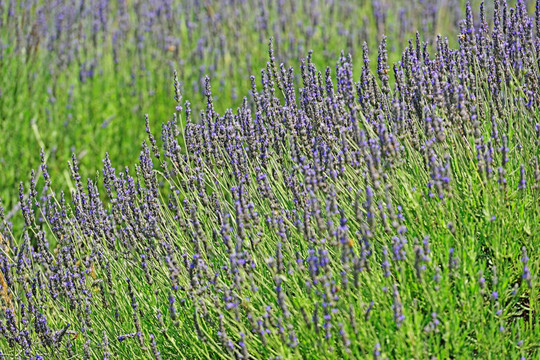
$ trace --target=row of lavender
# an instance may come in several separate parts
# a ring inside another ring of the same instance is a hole
[[[76,0],[0,0],[0,118],[11,120],[0,124],[0,131],[11,135],[0,138],[0,165],[5,168],[4,185],[0,189],[9,217],[15,213],[17,204],[13,189],[38,163],[32,155],[47,143],[46,154],[57,189],[67,190],[70,185],[63,175],[63,168],[73,152],[78,154],[84,177],[92,174],[90,170],[100,166],[100,159],[107,150],[114,162],[133,163],[142,136],[138,129],[143,111],[165,116],[168,112],[169,78],[174,68],[178,70],[182,88],[196,104],[204,102],[204,75],[210,75],[216,86],[215,105],[219,110],[241,105],[241,95],[250,90],[247,75],[257,72],[266,62],[266,43],[269,36],[274,36],[274,45],[285,63],[295,64],[310,49],[316,49],[316,59],[327,64],[334,61],[343,47],[354,55],[361,50],[362,41],[367,41],[374,47],[383,33],[401,41],[413,35],[416,29],[423,29],[425,38],[432,39],[437,32],[457,31],[456,23],[463,0],[395,1],[385,0],[335,1],[282,0],[276,1],[246,0],[188,0],[182,1],[160,0],[144,1]],[[392,55],[399,56],[401,47],[389,47]]]
[[[132,66],[139,66],[144,70],[148,53],[163,60],[173,61],[176,68],[202,63],[201,74],[210,71],[212,76],[225,81],[223,71],[229,76],[236,74],[239,70],[224,68],[224,58],[230,57],[234,66],[243,65],[246,53],[242,46],[247,42],[252,42],[252,35],[262,43],[272,34],[283,56],[293,60],[303,56],[318,32],[323,32],[325,56],[332,56],[331,33],[337,30],[340,42],[352,45],[360,40],[373,40],[382,33],[397,33],[402,37],[420,27],[428,34],[434,34],[439,26],[439,10],[449,8],[453,11],[450,23],[456,23],[461,17],[459,2],[421,1],[412,3],[404,2],[396,10],[390,1],[332,2],[294,2],[282,0],[271,2],[244,0],[218,1],[195,1],[175,2],[168,0],[138,1],[118,1],[100,0],[67,2],[61,0],[42,2],[36,0],[16,1],[0,1],[0,24],[3,28],[0,57],[16,54],[28,62],[43,49],[51,54],[50,73],[56,77],[73,63],[80,63],[80,76],[83,81],[94,77],[108,45],[112,45],[114,62],[120,66],[127,62]],[[335,18],[340,19],[336,25],[327,20]],[[141,60],[140,64],[130,62],[131,58]],[[376,34],[370,34],[372,22]],[[371,16],[367,16],[361,9],[367,10]],[[206,58],[212,58],[213,62],[207,63]],[[246,33],[248,25],[253,30]]]
[[[194,121],[189,102],[183,102],[176,75],[174,117],[162,126],[160,140],[154,138],[147,119],[148,141],[144,143],[136,169],[114,169],[107,155],[100,179],[82,181],[75,155],[70,165],[74,186],[71,207],[63,193],[53,192],[47,166],[43,160],[41,180],[32,174],[28,198],[21,183],[20,202],[25,224],[21,245],[5,222],[0,257],[1,347],[4,357],[30,359],[79,357],[90,358],[323,358],[413,358],[488,357],[493,351],[505,358],[535,358],[539,352],[537,254],[540,238],[538,142],[540,138],[539,111],[540,7],[531,18],[523,1],[512,8],[496,0],[492,29],[488,27],[482,7],[477,28],[469,5],[459,35],[459,47],[453,50],[441,36],[431,48],[417,35],[391,70],[384,37],[379,46],[376,73],[370,71],[368,48],[364,46],[364,67],[353,77],[352,58],[342,54],[334,70],[318,71],[310,54],[299,67],[303,87],[295,88],[295,71],[277,62],[271,41],[267,68],[262,70],[259,84],[253,76],[251,96],[237,111],[215,112],[209,78],[205,81],[206,108]]]

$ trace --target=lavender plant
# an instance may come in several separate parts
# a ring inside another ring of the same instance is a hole
[[[0,140],[0,165],[3,169],[0,196],[4,199],[7,217],[11,219],[17,212],[17,200],[13,189],[32,169],[40,166],[34,155],[43,147],[57,188],[70,192],[73,186],[63,168],[74,151],[82,165],[80,174],[86,178],[100,165],[99,159],[108,151],[113,161],[125,164],[133,164],[144,134],[138,131],[141,117],[151,109],[156,119],[169,117],[170,74],[174,69],[178,70],[181,88],[197,106],[204,101],[204,76],[211,75],[217,90],[214,94],[214,104],[219,111],[240,105],[250,86],[244,75],[253,73],[266,64],[266,40],[271,37],[283,63],[294,63],[310,49],[314,49],[315,60],[330,64],[344,47],[354,55],[365,40],[374,48],[383,33],[397,38],[412,36],[419,27],[431,38],[438,32],[456,31],[455,19],[441,15],[452,5],[442,1],[368,1],[342,2],[283,0],[268,2],[253,0],[173,1],[169,0],[135,1],[84,0],[70,1],[9,0],[0,2],[0,119],[0,131],[5,134]],[[389,57],[396,60],[402,48],[394,46],[389,49]]]
[[[355,74],[352,55],[342,52],[334,67],[319,71],[310,51],[298,71],[281,63],[274,43],[270,42],[268,62],[259,77],[251,76],[251,92],[237,109],[219,113],[209,77],[204,82],[205,109],[194,116],[189,102],[184,102],[176,73],[168,120],[162,124],[159,137],[151,125],[152,114],[146,118],[146,140],[142,142],[136,166],[118,168],[106,154],[101,173],[84,181],[76,154],[69,163],[73,189],[70,194],[55,190],[44,154],[39,174],[33,171],[28,184],[21,183],[19,202],[24,228],[15,233],[1,210],[0,258],[0,346],[3,357],[24,359],[63,358],[247,359],[324,358],[538,358],[540,345],[538,268],[539,226],[538,159],[540,11],[531,16],[523,0],[512,6],[497,0],[491,27],[481,6],[479,25],[474,22],[471,6],[467,4],[456,47],[440,36],[431,48],[418,32],[396,63],[389,64],[387,47],[392,38],[380,37],[376,72],[369,67],[369,45],[364,45],[363,67]]]

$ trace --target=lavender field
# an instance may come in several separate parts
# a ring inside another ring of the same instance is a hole
[[[0,359],[540,359],[540,257],[540,0],[466,2],[455,0],[371,1],[140,0],[44,1],[0,0],[0,132],[0,302]]]

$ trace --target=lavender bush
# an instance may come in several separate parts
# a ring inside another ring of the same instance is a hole
[[[16,189],[18,182],[40,164],[35,155],[43,148],[57,189],[68,191],[74,188],[64,167],[73,152],[77,153],[83,177],[92,176],[105,152],[109,152],[112,160],[124,164],[133,164],[144,133],[139,131],[144,112],[152,112],[157,119],[169,117],[170,79],[173,68],[178,71],[182,89],[197,107],[204,102],[204,78],[207,73],[213,80],[215,87],[214,104],[218,111],[239,106],[250,87],[248,77],[266,64],[266,41],[273,36],[275,49],[284,63],[293,65],[311,49],[315,50],[314,60],[326,64],[334,62],[342,48],[351,53],[359,66],[362,41],[374,48],[384,33],[400,42],[389,49],[390,58],[397,61],[402,49],[401,44],[419,28],[430,41],[439,32],[456,32],[461,0],[448,1],[388,0],[336,1],[288,0],[271,1],[249,0],[151,0],[76,0],[1,0],[0,5],[0,120],[0,131],[8,136],[0,137],[0,165],[3,169],[0,197],[4,198],[8,219],[17,211]]]
[[[146,117],[146,134],[136,166],[120,168],[106,155],[101,173],[83,181],[76,154],[69,165],[74,190],[69,194],[54,190],[44,151],[39,172],[32,172],[29,184],[20,183],[19,204],[25,227],[18,234],[3,220],[0,259],[0,348],[5,358],[38,359],[53,358],[257,359],[318,358],[483,358],[536,359],[540,353],[538,257],[540,242],[539,97],[540,3],[532,16],[523,0],[513,7],[496,0],[491,26],[481,5],[477,22],[468,4],[455,47],[440,35],[431,47],[418,33],[395,64],[389,63],[388,43],[397,39],[380,37],[376,66],[370,65],[369,45],[363,45],[362,66],[353,73],[353,57],[343,52],[334,67],[318,70],[311,51],[296,70],[281,63],[271,39],[266,67],[251,79],[251,91],[238,108],[220,114],[215,106],[210,77],[204,80],[205,107],[197,116],[183,99],[180,77],[175,72],[169,118],[158,132],[151,128],[152,113]]]

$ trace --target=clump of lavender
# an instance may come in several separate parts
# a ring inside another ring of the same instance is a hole
[[[363,47],[363,68],[355,75],[353,55],[342,51],[334,67],[318,71],[313,51],[301,60],[300,73],[276,60],[281,47],[290,46],[274,36],[269,46],[269,61],[258,78],[251,76],[251,92],[237,109],[220,112],[217,100],[221,94],[206,75],[199,86],[205,100],[198,115],[183,101],[181,72],[174,73],[172,118],[162,126],[159,140],[152,132],[149,116],[144,118],[147,141],[143,142],[137,164],[131,167],[115,167],[107,154],[100,179],[82,179],[80,158],[74,153],[70,162],[72,193],[56,193],[43,152],[41,174],[32,171],[29,184],[20,183],[19,192],[22,231],[13,231],[3,209],[0,213],[0,346],[5,356],[35,359],[41,356],[93,357],[171,358],[175,356],[236,359],[309,357],[340,358],[381,358],[381,347],[398,358],[458,357],[465,353],[488,358],[487,350],[512,356],[516,333],[532,342],[535,329],[510,319],[508,314],[521,314],[537,292],[534,271],[538,261],[525,250],[538,248],[538,195],[531,176],[536,180],[537,153],[527,140],[538,122],[518,120],[538,116],[538,28],[521,0],[512,9],[503,1],[496,1],[492,30],[488,27],[483,8],[478,29],[469,4],[455,49],[449,40],[438,36],[432,44],[418,33],[407,45],[399,61],[391,66],[387,38],[381,36],[375,73],[371,68],[367,42]],[[136,12],[147,20],[137,30],[138,49],[133,55],[142,59],[146,35],[176,20],[169,18],[171,2],[140,4]],[[202,13],[213,14],[207,24],[213,34],[202,41],[214,44],[211,57],[229,45],[218,35],[223,21],[237,21],[207,4],[189,3],[187,10],[199,22]],[[258,3],[256,27],[267,37],[276,10]],[[91,81],[97,68],[94,63],[81,64],[81,81]],[[378,27],[386,27],[382,4],[373,4]],[[303,6],[313,25],[321,21],[317,7]],[[58,18],[58,33],[77,18],[67,13]],[[124,2],[117,4],[122,26],[129,26]],[[536,323],[539,313],[530,310],[527,322]],[[293,13],[298,11],[296,3],[281,2]],[[194,52],[204,52],[204,44],[194,43]],[[411,348],[409,339],[422,342],[423,346]],[[306,39],[313,36],[315,25],[303,34]],[[99,16],[95,26],[111,25]],[[285,28],[289,18],[274,26]],[[306,46],[291,38],[292,46]],[[428,234],[421,243],[417,234]],[[335,3],[326,10],[337,12]],[[100,4],[104,18],[106,3]]]

